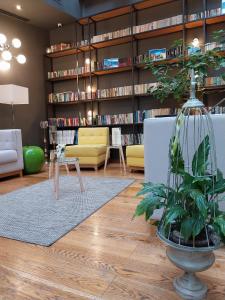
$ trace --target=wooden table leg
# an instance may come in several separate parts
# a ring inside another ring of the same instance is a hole
[[[107,147],[105,159],[104,171],[105,171],[107,166],[109,155],[109,149],[110,151],[109,147]]]
[[[75,161],[75,165],[79,181],[80,185],[80,189],[82,193],[83,192],[85,191],[84,188],[83,182],[81,176],[79,162],[77,161]]]
[[[58,199],[59,193],[59,166],[58,162],[55,162],[55,170],[54,179],[54,183],[55,191],[56,199]]]
[[[119,148],[119,151],[122,159],[122,162],[125,175],[126,173],[126,166],[124,156],[123,149],[121,145]]]

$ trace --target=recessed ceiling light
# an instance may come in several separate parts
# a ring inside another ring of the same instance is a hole
[[[62,27],[62,23],[57,23],[58,28],[61,28]]]
[[[17,10],[21,10],[22,9],[21,5],[17,4],[16,7]]]

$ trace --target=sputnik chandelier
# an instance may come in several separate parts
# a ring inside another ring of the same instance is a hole
[[[0,71],[8,71],[10,68],[12,59],[15,59],[18,63],[23,64],[27,63],[26,62],[26,58],[23,54],[19,54],[15,56],[14,55],[16,54],[13,53],[15,49],[19,49],[21,46],[21,41],[17,38],[13,38],[11,42],[11,44],[7,42],[7,37],[2,33],[0,33]]]

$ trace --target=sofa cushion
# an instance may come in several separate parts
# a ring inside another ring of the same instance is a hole
[[[108,145],[109,137],[109,129],[108,127],[104,127],[100,128],[98,127],[96,128],[80,128],[78,134],[78,145],[91,145],[89,144],[98,145],[96,144],[104,145]]]
[[[129,157],[133,157],[144,158],[144,145],[130,145],[132,146],[127,146],[126,149],[126,156]]]
[[[96,157],[106,153],[106,148],[108,148],[104,145],[76,145],[72,146],[67,146],[65,150],[65,156],[68,157]]]
[[[0,150],[0,164],[5,164],[9,163],[16,162],[18,158],[17,155],[17,151],[13,150]]]
[[[11,150],[16,149],[16,134],[15,130],[1,130],[0,133],[0,150]]]

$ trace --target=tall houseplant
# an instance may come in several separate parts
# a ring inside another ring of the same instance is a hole
[[[168,184],[145,183],[137,196],[144,197],[136,208],[135,216],[145,215],[146,222],[150,219],[155,209],[162,208],[164,212],[157,231],[158,237],[167,244],[167,255],[174,264],[185,271],[184,275],[174,280],[174,285],[178,294],[185,299],[204,299],[208,288],[195,276],[195,272],[199,272],[208,269],[215,261],[213,250],[219,247],[225,239],[225,213],[220,209],[219,202],[224,200],[221,194],[225,192],[225,180],[220,170],[217,168],[213,130],[210,118],[202,102],[195,97],[196,79],[206,73],[206,63],[219,67],[223,66],[223,59],[217,52],[210,54],[198,54],[198,58],[193,58],[195,68],[190,68],[183,59],[182,64],[184,70],[168,84],[165,80],[167,74],[162,75],[162,66],[158,65],[153,68],[159,68],[159,73],[163,76],[154,93],[163,99],[173,91],[175,97],[183,95],[191,88],[190,98],[183,106],[181,111],[176,120],[169,147],[169,169]],[[178,82],[184,88],[180,89]],[[203,60],[200,65],[200,56]]]

